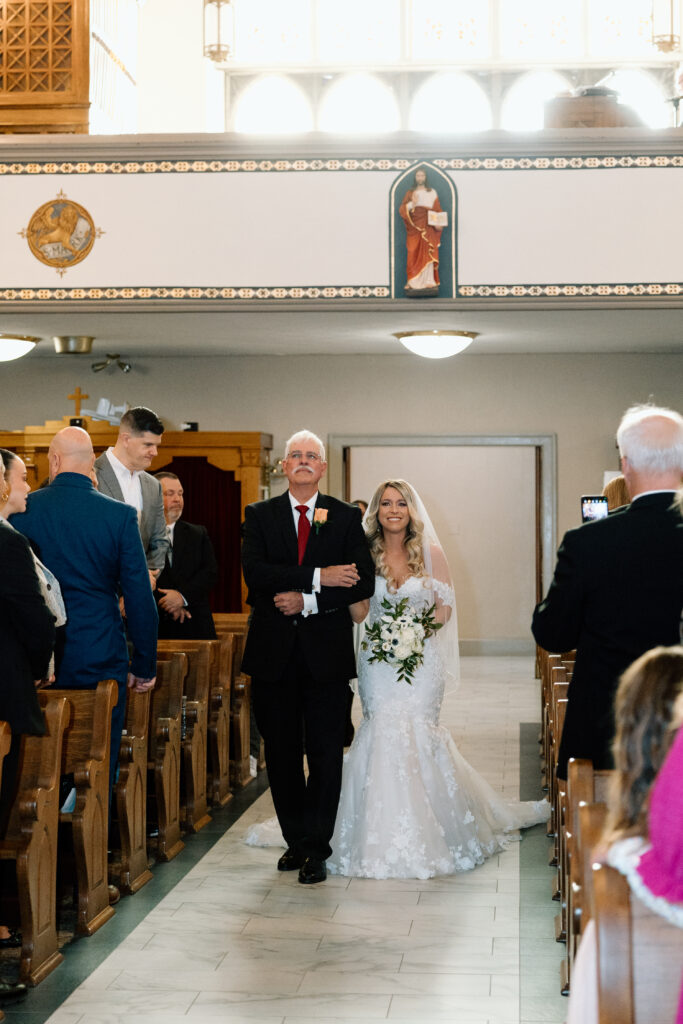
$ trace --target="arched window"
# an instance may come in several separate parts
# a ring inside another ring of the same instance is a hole
[[[321,131],[343,133],[380,133],[396,131],[401,127],[398,105],[391,89],[378,79],[371,75],[358,73],[344,76],[330,86],[321,103],[319,119],[319,127]]]
[[[272,75],[257,80],[247,87],[236,103],[234,122],[234,131],[248,133],[280,134],[306,132],[313,130],[313,117],[311,108],[307,98],[301,89],[289,79],[283,76]]]
[[[411,104],[409,119],[409,129],[437,133],[454,132],[472,132],[488,130],[493,125],[489,100],[481,87],[471,76],[463,73],[449,72],[435,75],[425,81],[416,93]]]
[[[635,70],[622,70],[614,73],[604,84],[618,92],[620,102],[631,108],[647,127],[655,129],[672,126],[671,104],[667,103],[660,87],[653,77],[646,72]]]
[[[544,107],[546,102],[561,93],[570,91],[571,87],[567,79],[558,73],[550,71],[540,71],[526,74],[516,81],[509,90],[503,102],[501,114],[501,128],[511,131],[533,131],[542,129],[544,124]]]

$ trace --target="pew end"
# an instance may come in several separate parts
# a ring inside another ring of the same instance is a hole
[[[25,736],[22,741],[18,795],[12,810],[6,838],[0,842],[0,860],[15,861],[23,942],[20,957],[20,979],[28,985],[37,985],[64,960],[58,946],[56,904],[60,769],[64,734],[71,712],[67,699],[41,692],[38,697],[45,716],[46,732],[45,736]]]

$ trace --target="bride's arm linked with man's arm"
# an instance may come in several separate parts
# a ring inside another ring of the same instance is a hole
[[[344,514],[331,514],[325,525],[328,539],[332,540],[330,533],[336,528],[340,529],[340,536],[335,536],[334,554],[350,561],[321,567],[320,580],[321,588],[317,595],[318,612],[333,611],[370,597],[374,591],[374,568],[361,523],[360,509],[350,509],[342,502],[336,503],[344,510]],[[274,596],[292,592],[312,593],[315,566],[276,559],[270,549],[268,534],[270,529],[280,537],[280,524],[275,520],[269,525],[268,518],[272,511],[263,507],[263,502],[256,506],[247,506],[245,513],[245,526],[242,547],[242,560],[245,578],[250,591],[269,600]]]

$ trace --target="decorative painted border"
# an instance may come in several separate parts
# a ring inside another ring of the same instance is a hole
[[[390,288],[385,286],[293,287],[286,288],[174,287],[152,287],[60,288],[29,288],[0,290],[0,301],[58,301],[157,300],[269,300],[274,301],[312,299],[359,299],[390,298]]]
[[[278,301],[391,299],[391,292],[389,286],[373,286],[301,287],[277,288],[182,287],[32,288],[0,289],[0,302],[45,301],[151,301],[155,300],[234,301]],[[683,283],[610,284],[478,285],[458,287],[456,299],[565,298],[598,298],[658,296],[683,296]]]
[[[109,162],[103,161],[0,163],[0,175],[111,174],[135,174],[272,172],[341,171],[401,171],[410,168],[419,158],[407,159],[363,158],[359,159],[237,160],[180,160]],[[683,155],[655,154],[640,156],[590,156],[504,157],[420,158],[444,170],[473,171],[616,169],[621,168],[683,168]]]
[[[485,298],[489,299],[504,298],[546,298],[587,297],[598,298],[605,297],[683,295],[683,283],[667,282],[666,283],[602,284],[583,284],[505,285],[486,285],[458,286],[458,298]]]

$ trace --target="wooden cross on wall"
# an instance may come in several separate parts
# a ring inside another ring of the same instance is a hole
[[[81,402],[89,398],[89,395],[81,393],[80,386],[77,386],[73,394],[68,395],[68,399],[75,401],[75,408],[74,413],[75,417],[79,417],[81,412]]]

